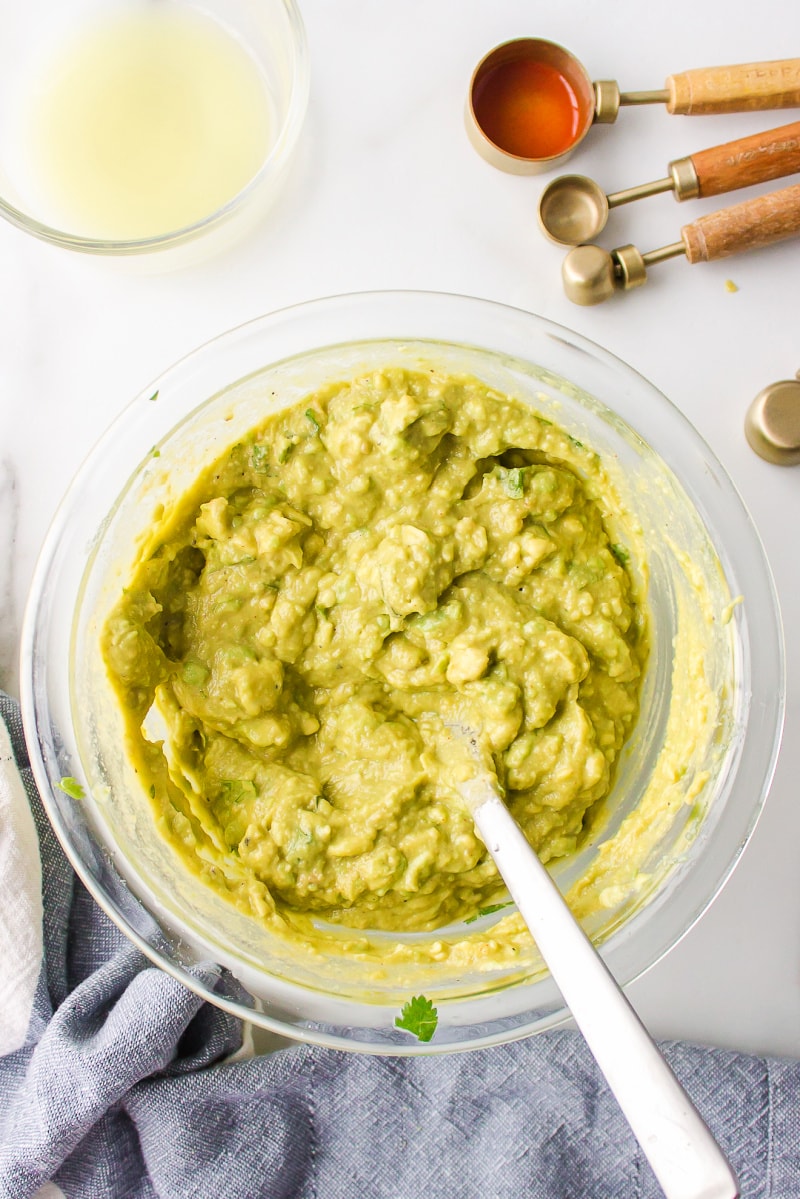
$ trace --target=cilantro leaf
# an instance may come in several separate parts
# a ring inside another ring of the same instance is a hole
[[[395,1026],[409,1032],[414,1035],[422,1042],[429,1042],[434,1035],[438,1022],[438,1011],[431,1001],[423,996],[413,997],[403,1006],[400,1016],[395,1019]]]
[[[612,544],[609,546],[611,554],[622,567],[627,567],[629,560],[629,554],[626,548],[619,544]]]
[[[251,451],[251,460],[253,469],[258,473],[269,474],[269,451],[266,446],[258,444],[253,444]]]
[[[85,793],[81,784],[73,776],[64,776],[57,785],[65,794],[76,800],[81,800],[85,798]]]
[[[149,398],[149,402],[154,402],[158,399],[159,393],[157,389]]]
[[[465,918],[464,923],[472,923],[476,921],[481,917],[489,915],[501,910],[512,905],[513,901],[509,900],[501,903],[489,905],[481,908],[472,916]]]
[[[222,799],[229,804],[234,804],[250,802],[256,799],[258,793],[254,781],[243,779],[221,780]]]
[[[507,469],[500,467],[500,477],[502,485],[507,495],[512,498],[521,498],[524,494],[524,467],[518,467]]]
[[[311,408],[310,408],[305,411],[305,415],[311,425],[312,425],[315,435],[319,433],[321,426],[315,414]]]

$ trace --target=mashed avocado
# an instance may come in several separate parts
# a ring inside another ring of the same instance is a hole
[[[611,541],[604,472],[598,456],[525,405],[467,377],[391,369],[327,388],[266,421],[209,468],[156,529],[103,633],[103,654],[126,715],[128,743],[164,834],[192,870],[260,920],[311,917],[356,928],[427,930],[473,914],[502,893],[502,883],[458,793],[447,724],[454,721],[476,729],[490,754],[510,808],[544,862],[574,852],[590,812],[609,791],[617,757],[637,715],[639,686],[646,653],[646,624],[624,549]]]

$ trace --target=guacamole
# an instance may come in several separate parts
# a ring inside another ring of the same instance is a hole
[[[103,655],[126,716],[128,746],[164,836],[193,871],[255,918],[280,924],[301,917],[352,928],[422,932],[474,914],[502,896],[502,883],[461,797],[449,726],[456,722],[477,731],[515,818],[544,862],[571,854],[610,787],[621,748],[635,721],[647,645],[645,614],[598,455],[528,406],[472,378],[395,367],[330,386],[268,419],[215,462],[158,524],[103,632]]]

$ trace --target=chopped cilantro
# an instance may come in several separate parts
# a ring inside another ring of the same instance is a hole
[[[258,473],[269,474],[269,452],[266,446],[255,444],[252,446],[251,455],[252,467]]]
[[[159,393],[157,389],[149,398],[149,402],[154,402],[158,399]]]
[[[152,784],[149,789],[149,794],[151,799],[154,799],[156,795],[156,789],[154,784]]]
[[[253,801],[257,796],[258,792],[255,784],[252,780],[240,779],[222,780],[221,785],[223,798],[225,802],[232,804]]]
[[[509,469],[501,476],[504,489],[511,498],[521,498],[524,493],[524,468],[519,467]]]
[[[319,433],[321,426],[315,414],[311,408],[310,408],[305,411],[306,417],[312,426],[315,434]]]
[[[232,803],[239,803],[243,800],[254,800],[258,793],[252,778],[223,778],[222,785],[223,796]]]
[[[513,901],[509,900],[501,903],[489,905],[485,907],[480,908],[476,914],[465,919],[463,923],[472,923],[476,921],[480,918],[494,913],[512,905]]]
[[[289,441],[281,451],[278,457],[278,461],[281,465],[285,464],[293,451],[295,447],[293,442]]]
[[[438,1021],[438,1011],[431,1001],[423,996],[413,997],[403,1006],[400,1016],[395,1019],[395,1026],[409,1032],[417,1037],[421,1042],[430,1042],[435,1032]]]
[[[626,548],[620,544],[611,544],[609,547],[612,555],[622,567],[627,567],[629,560],[629,554]]]
[[[157,446],[153,446],[151,450],[151,458],[160,458],[160,451]]]
[[[583,443],[572,435],[567,434],[568,439],[571,444],[576,448],[581,449],[585,448]]]
[[[57,785],[65,794],[76,800],[81,800],[85,798],[85,793],[81,784],[73,776],[64,776]]]

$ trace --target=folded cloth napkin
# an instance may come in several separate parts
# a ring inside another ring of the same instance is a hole
[[[11,752],[0,721],[0,1064],[0,1197],[70,1199],[333,1199],[645,1199],[662,1194],[578,1033],[560,1030],[504,1046],[463,1054],[398,1060],[296,1046],[262,1057],[241,1057],[242,1026],[154,967],[111,924],[75,877],[49,827],[29,771],[17,706],[0,694],[0,711],[10,731]],[[670,1043],[663,1049],[735,1166],[746,1199],[800,1197],[800,1063]]]

